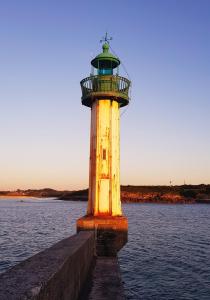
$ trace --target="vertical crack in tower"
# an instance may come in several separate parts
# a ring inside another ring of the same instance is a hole
[[[129,80],[118,75],[115,70],[119,68],[120,62],[119,58],[109,52],[109,42],[106,34],[102,48],[103,52],[94,58],[91,62],[92,67],[96,74],[84,79],[81,81],[82,97],[82,104],[91,108],[90,152],[89,179],[89,189],[87,215],[77,220],[77,231],[84,230],[95,230],[96,234],[96,255],[115,255],[127,241],[127,235],[128,227],[127,218],[122,215],[120,195],[120,119],[119,111],[121,107],[128,105],[129,99],[128,95],[130,84]]]

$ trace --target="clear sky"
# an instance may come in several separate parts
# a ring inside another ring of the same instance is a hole
[[[114,38],[111,45],[126,67],[132,80],[132,99],[128,109],[121,117],[121,184],[145,185],[166,184],[181,184],[185,182],[189,184],[210,183],[210,0],[205,0],[109,0],[103,1],[25,0],[0,0],[0,7],[0,190],[23,188],[35,188],[48,187],[60,189],[75,189],[87,187],[88,181],[90,110],[81,104],[80,80],[90,74],[90,60],[101,51],[100,39],[106,31]]]

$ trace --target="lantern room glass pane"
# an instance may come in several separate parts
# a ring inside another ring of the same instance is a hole
[[[113,69],[98,69],[98,75],[113,75]]]

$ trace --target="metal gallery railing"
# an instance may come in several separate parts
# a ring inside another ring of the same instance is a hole
[[[82,91],[82,97],[85,98],[91,96],[92,93],[98,93],[96,92],[102,93],[111,92],[123,94],[125,98],[129,98],[129,94],[130,81],[127,79],[123,77],[115,75],[107,76],[98,75],[94,76],[91,76],[84,79],[80,82]]]

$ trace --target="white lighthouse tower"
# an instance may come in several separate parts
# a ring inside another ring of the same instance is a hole
[[[119,244],[122,244],[127,240],[127,220],[122,214],[120,195],[120,108],[128,104],[129,100],[128,94],[131,81],[118,75],[120,60],[109,51],[109,40],[106,34],[102,48],[103,52],[97,56],[91,61],[92,69],[92,73],[90,77],[86,78],[81,81],[82,95],[82,104],[91,108],[90,152],[89,179],[89,189],[87,215],[77,221],[77,230],[97,230],[97,235],[108,232],[115,233],[115,244],[118,244],[115,248],[119,248]],[[106,247],[110,240],[104,240]],[[113,248],[110,243],[110,251],[112,252]]]

